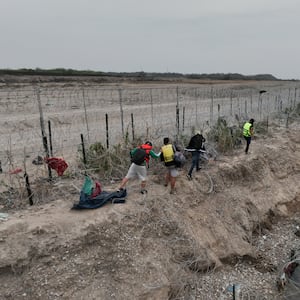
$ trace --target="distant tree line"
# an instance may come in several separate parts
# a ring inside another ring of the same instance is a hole
[[[137,72],[106,72],[86,70],[78,70],[61,68],[49,69],[39,69],[41,68],[31,69],[23,68],[21,69],[0,69],[0,75],[7,75],[22,76],[26,75],[39,76],[83,76],[102,77],[129,78],[133,78],[137,80],[145,80],[172,79],[200,79],[223,80],[280,80],[270,74],[246,75],[235,73],[224,73],[202,74],[192,74],[170,73],[159,73]]]

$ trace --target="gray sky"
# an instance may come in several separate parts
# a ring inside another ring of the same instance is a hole
[[[263,74],[268,73],[282,79],[300,79],[300,41],[299,37],[300,21],[300,0],[146,0],[0,0],[0,33],[1,43],[0,68],[69,68],[83,70],[126,72],[142,71],[147,72],[208,73],[240,73],[246,75]]]

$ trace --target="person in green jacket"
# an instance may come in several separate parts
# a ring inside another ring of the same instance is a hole
[[[246,141],[246,144],[245,153],[248,154],[249,147],[251,142],[251,138],[253,137],[254,133],[253,125],[254,123],[254,119],[250,119],[249,122],[246,122],[243,127],[243,135]]]
[[[146,194],[147,192],[146,188],[147,170],[147,165],[148,167],[150,157],[154,158],[158,158],[160,157],[160,153],[155,153],[152,148],[152,144],[150,141],[146,141],[145,143],[131,150],[131,164],[126,176],[124,177],[118,190],[119,191],[125,188],[126,184],[130,178],[138,177],[141,181],[141,188],[140,193],[142,194]]]

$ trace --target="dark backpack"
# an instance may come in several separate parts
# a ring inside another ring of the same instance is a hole
[[[174,155],[174,159],[175,165],[177,168],[182,168],[184,165],[186,161],[186,159],[183,153],[179,151],[176,151]]]
[[[143,165],[144,162],[146,158],[146,152],[145,150],[141,148],[137,148],[135,152],[134,153],[131,158],[131,162],[135,163],[137,165]]]

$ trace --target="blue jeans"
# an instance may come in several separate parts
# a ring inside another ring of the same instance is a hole
[[[191,177],[193,169],[196,167],[197,172],[199,169],[199,162],[200,152],[198,151],[193,151],[192,154],[192,163],[188,173]]]

